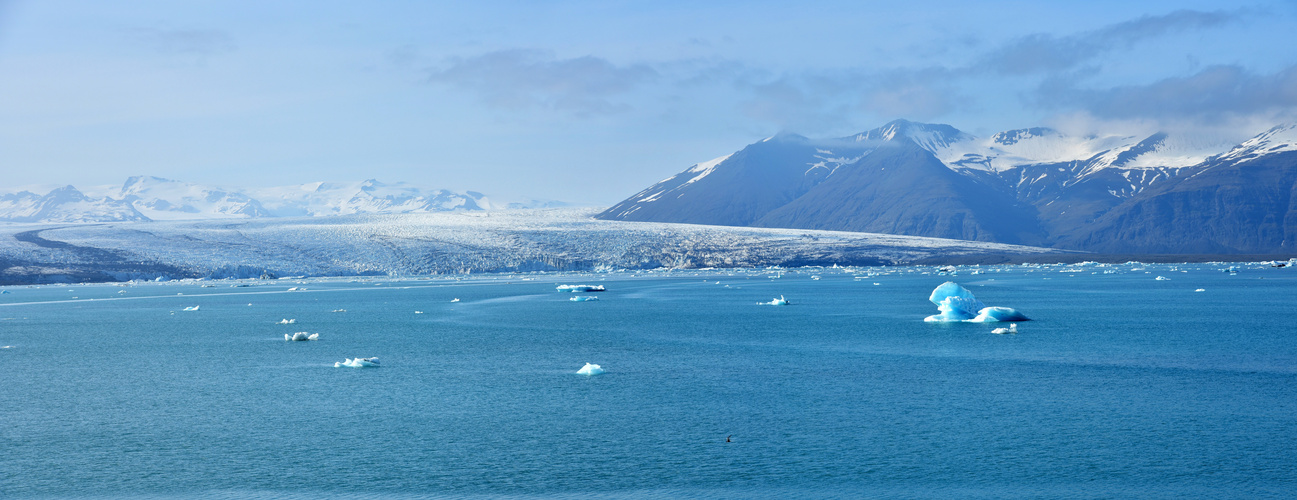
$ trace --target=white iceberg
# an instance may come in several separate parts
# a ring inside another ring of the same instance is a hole
[[[1015,309],[1006,307],[988,307],[980,301],[968,290],[953,282],[946,282],[934,289],[929,300],[938,306],[940,313],[926,318],[927,322],[1003,322],[1026,321],[1030,320],[1025,315]]]
[[[350,367],[354,368],[375,367],[381,366],[377,357],[371,357],[369,358],[355,358],[353,359],[349,358],[342,362],[335,362],[335,367]]]
[[[994,334],[1014,334],[1018,333],[1017,328],[1017,323],[1012,323],[1006,328],[1002,327],[993,329],[992,332]]]
[[[200,307],[201,306],[193,306],[189,307],[185,307],[182,311],[198,311]]]
[[[777,306],[784,305],[789,305],[789,302],[782,294],[779,298],[775,298],[768,302],[764,302],[758,303],[761,305],[773,305]]]
[[[295,324],[296,320],[294,319],[282,319],[276,324]]]
[[[453,303],[461,302],[460,301],[460,299],[458,298],[454,298],[450,301]]]
[[[1155,280],[1160,281],[1166,281],[1170,279],[1168,278],[1160,275],[1156,277]]]
[[[311,334],[307,332],[297,332],[293,334],[285,334],[285,341],[311,341],[318,340],[319,333]]]
[[[568,299],[571,301],[581,302],[586,301],[591,301],[598,300],[598,297],[594,296],[578,296]]]
[[[582,292],[600,292],[607,291],[603,285],[560,285],[555,288],[559,292],[581,293]]]
[[[1194,292],[1205,292],[1205,289],[1201,288],[1197,288],[1199,289],[1195,289]]]
[[[587,362],[584,367],[580,369],[577,373],[578,374],[590,376],[597,375],[605,373],[605,370],[602,369],[600,365],[592,364]]]

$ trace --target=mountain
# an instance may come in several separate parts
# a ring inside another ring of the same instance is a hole
[[[88,197],[72,186],[68,185],[54,190],[43,196],[26,191],[0,196],[0,221],[13,222],[105,222],[149,220],[144,216],[129,203],[105,197],[98,199]]]
[[[836,139],[813,140],[787,133],[752,145],[734,154],[694,166],[622,202],[596,217],[605,219],[881,232],[1112,252],[1291,252],[1297,215],[1288,215],[1293,184],[1287,181],[1296,167],[1283,153],[1297,151],[1297,126],[1279,126],[1238,145],[1219,138],[1160,133],[1143,136],[1104,135],[1072,136],[1044,127],[1009,130],[982,139],[949,126],[897,120],[870,131]]]
[[[134,176],[102,198],[89,198],[72,186],[56,189],[43,196],[26,191],[0,196],[0,221],[17,222],[89,222],[260,218],[264,217],[415,213],[463,210],[483,210],[495,208],[484,194],[470,191],[460,193],[441,189],[425,189],[403,183],[387,184],[372,180],[349,183],[315,183],[293,186],[239,190],[218,188],[151,176]]]

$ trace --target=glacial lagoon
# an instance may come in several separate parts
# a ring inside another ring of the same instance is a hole
[[[8,498],[200,497],[205,498],[770,498],[895,497],[899,498],[1290,497],[1297,491],[1297,329],[1291,317],[1297,270],[1260,264],[1148,264],[1025,266],[820,268],[443,276],[427,278],[335,278],[4,287],[0,299],[0,496]],[[987,304],[1014,308],[1031,318],[1009,335],[990,333],[1002,323],[925,323],[937,310],[928,295],[946,280],[962,285]],[[574,301],[556,285],[605,285],[595,301]],[[334,364],[373,356],[382,363],[356,370]],[[314,342],[285,341],[298,331],[319,335]],[[577,374],[588,363],[601,366],[602,374]],[[783,296],[789,305],[770,308],[771,297]]]

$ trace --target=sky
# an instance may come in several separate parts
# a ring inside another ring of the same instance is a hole
[[[977,136],[1043,124],[1069,133],[1130,134],[1164,131],[1245,138],[1297,116],[1297,1],[1088,1],[762,2],[593,1],[555,2],[132,1],[0,0],[0,192],[120,184],[130,175],[152,175],[202,184],[254,187],[368,179],[485,193],[492,198],[554,200],[586,205],[611,205],[668,176],[783,131],[821,138],[852,135],[896,119],[949,124]]]

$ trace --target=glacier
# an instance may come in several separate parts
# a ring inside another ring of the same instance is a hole
[[[1075,252],[1016,245],[870,233],[596,220],[597,207],[399,214],[371,214],[313,218],[270,218],[102,223],[96,224],[0,223],[0,284],[205,278],[272,278],[282,276],[413,276],[501,272],[606,271],[665,268],[678,269],[829,265],[893,265],[940,257],[980,256],[1071,255]]]
[[[1030,320],[1025,315],[1015,309],[1007,307],[988,307],[974,296],[971,291],[953,282],[948,281],[936,287],[930,295],[929,300],[938,306],[939,314],[929,316],[923,321],[930,322],[972,322],[976,323],[995,322],[1013,322]]]

